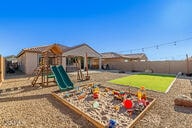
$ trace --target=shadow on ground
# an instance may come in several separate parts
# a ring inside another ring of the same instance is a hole
[[[41,89],[46,88],[52,87],[57,85],[42,86],[44,87],[40,86],[34,86],[30,85],[26,85],[24,86],[15,87],[11,88],[8,88],[0,90],[0,96],[5,96],[11,94],[9,93],[13,94],[17,94],[21,93],[28,92]]]
[[[10,102],[15,101],[15,102],[19,101],[32,100],[45,98],[57,109],[63,114],[71,118],[73,122],[74,122],[80,126],[83,127],[87,127],[88,123],[89,122],[85,119],[81,117],[83,116],[77,114],[66,106],[65,106],[59,102],[50,94],[42,94],[38,95],[32,95],[17,97],[12,97],[0,98],[0,102]],[[90,127],[95,127],[91,125]],[[27,85],[26,88],[28,87]],[[81,123],[84,122],[83,124]],[[90,123],[89,124],[90,126]]]

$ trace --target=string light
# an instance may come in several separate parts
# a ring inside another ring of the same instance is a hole
[[[192,40],[192,37],[188,37],[190,38],[187,38],[175,41],[166,43],[158,44],[153,46],[145,47],[138,49],[133,49],[126,51],[117,51],[120,53],[124,52],[128,52],[133,53],[133,51],[142,51],[143,52],[147,49],[153,49],[155,47],[157,49],[161,48],[160,47],[169,45],[172,46],[170,45],[176,46],[178,43],[183,42],[188,40]]]

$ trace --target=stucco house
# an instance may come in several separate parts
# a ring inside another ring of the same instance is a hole
[[[141,61],[146,61],[148,60],[147,56],[143,53],[129,54],[120,54],[113,52],[107,52],[105,53],[101,53],[102,57],[102,64],[104,64],[104,65],[109,63],[112,62],[125,62],[136,61],[134,62]]]
[[[102,68],[101,67],[101,54],[100,54],[88,45],[87,44],[83,44],[72,47],[65,46],[60,44],[51,44],[51,45],[35,47],[22,49],[18,55],[17,56],[18,60],[18,64],[20,69],[21,70],[27,74],[32,74],[34,70],[38,65],[39,67],[41,56],[42,58],[42,52],[53,45],[56,45],[62,49],[62,54],[61,58],[62,64],[67,71],[72,71],[74,70],[76,66],[74,63],[73,59],[74,57],[78,57],[80,61],[80,66],[85,69],[85,68],[87,64],[89,68],[95,67],[96,64],[98,69]],[[99,60],[99,63],[95,63],[95,59]],[[88,64],[85,63],[89,62],[88,63]]]

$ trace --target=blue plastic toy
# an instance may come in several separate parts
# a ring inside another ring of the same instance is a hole
[[[112,119],[110,119],[109,122],[109,128],[115,128],[116,126],[116,121]]]

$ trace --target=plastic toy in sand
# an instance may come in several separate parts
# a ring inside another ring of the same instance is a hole
[[[89,87],[93,87],[94,85],[94,83],[89,83],[88,85]]]
[[[109,122],[109,127],[107,128],[116,128],[117,123],[114,119],[110,119]]]
[[[93,98],[96,99],[99,97],[99,88],[97,87],[93,89]]]
[[[105,92],[109,92],[110,89],[109,88],[105,88]]]
[[[82,94],[78,96],[78,100],[85,98],[86,94],[87,93],[82,93]]]
[[[74,96],[76,94],[73,92],[65,92],[63,98],[68,98]]]
[[[99,94],[97,93],[93,93],[93,98],[95,99],[99,98]]]
[[[68,98],[69,96],[69,94],[67,92],[64,96],[64,98]]]
[[[132,101],[127,99],[128,100],[124,100],[123,103],[124,107],[126,108],[129,115],[131,116],[134,110],[133,107],[133,102]]]
[[[139,100],[143,99],[146,100],[146,94],[145,87],[143,85],[137,92],[138,101]]]
[[[131,109],[133,106],[133,102],[132,101],[127,99],[128,100],[124,100],[123,103],[124,107],[127,109]]]
[[[149,103],[149,101],[144,99],[142,99],[137,102],[139,103],[137,104],[142,105],[146,107]]]
[[[96,100],[93,104],[93,108],[98,108],[99,106],[99,104]]]
[[[99,88],[97,87],[93,89],[93,94],[95,92],[99,93]]]
[[[120,107],[117,105],[114,106],[115,111],[119,111]]]
[[[125,98],[125,92],[123,92],[113,91],[114,97],[115,99],[122,100],[122,102]]]

